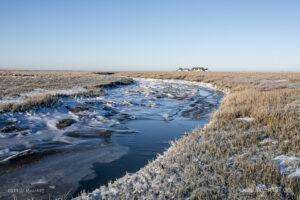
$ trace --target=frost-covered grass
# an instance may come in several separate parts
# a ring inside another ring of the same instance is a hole
[[[38,88],[48,90],[65,89],[69,89],[77,87],[91,88],[98,87],[102,85],[109,84],[116,81],[125,81],[124,79],[116,76],[101,75],[90,72],[63,71],[45,71],[23,70],[0,70],[0,97],[9,96],[17,96],[22,93],[30,92]]]
[[[52,106],[56,104],[60,96],[98,95],[100,95],[102,88],[123,84],[131,84],[132,79],[106,75],[101,75],[90,72],[60,71],[24,71],[4,70],[0,70],[0,111],[23,111],[41,106]]]
[[[208,126],[203,130],[196,129],[179,140],[173,143],[169,149],[136,173],[127,175],[96,190],[92,193],[88,194],[83,193],[79,199],[206,199],[300,199],[300,162],[300,73],[189,73],[179,72],[175,73],[153,72],[148,73],[138,72],[133,73],[123,72],[115,74],[133,77],[167,79],[179,79],[210,83],[217,87],[230,89],[230,93],[226,95],[219,110],[213,116]]]

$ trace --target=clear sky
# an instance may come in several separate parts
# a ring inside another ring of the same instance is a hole
[[[212,71],[300,71],[300,0],[205,0],[109,0],[0,0],[0,68],[60,69],[105,70],[173,70],[179,67],[199,65],[208,65]]]

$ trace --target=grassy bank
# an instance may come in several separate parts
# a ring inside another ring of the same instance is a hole
[[[100,196],[105,199],[181,199],[185,198],[192,199],[300,199],[300,73],[197,73],[185,72],[163,73],[123,72],[115,74],[119,76],[166,79],[178,79],[210,83],[224,90],[228,89],[230,92],[226,95],[220,108],[213,116],[210,123],[204,130],[196,129],[179,140],[174,142],[168,150],[136,173],[127,175],[89,194],[82,194],[81,199],[96,199]]]
[[[113,86],[124,84],[124,85],[132,83],[132,79],[104,74],[99,74],[91,72],[60,71],[34,71],[26,70],[22,71],[6,70],[0,70],[0,99],[6,97],[14,98],[32,91],[39,89],[45,90],[45,94],[29,95],[20,102],[14,103],[0,102],[0,111],[24,111],[44,106],[48,107],[56,105],[59,101],[59,97],[66,96],[97,96],[102,94],[102,89],[109,87],[115,87]],[[76,88],[82,88],[82,91],[72,94],[67,95],[63,93],[59,93],[47,94],[47,91]]]

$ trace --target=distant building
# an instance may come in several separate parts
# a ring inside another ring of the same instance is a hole
[[[184,72],[189,71],[197,71],[204,72],[208,71],[208,68],[204,67],[192,67],[191,69],[189,68],[179,68],[175,71],[186,71]]]
[[[190,70],[193,71],[200,71],[204,72],[208,71],[208,68],[202,67],[194,67]]]
[[[188,68],[179,68],[175,71],[192,71]]]

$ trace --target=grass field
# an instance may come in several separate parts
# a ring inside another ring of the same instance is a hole
[[[163,79],[177,79],[200,82],[209,83],[226,93],[221,106],[204,130],[196,129],[177,141],[174,141],[169,149],[136,173],[127,175],[89,194],[82,194],[80,198],[85,199],[94,197],[101,194],[104,199],[255,199],[300,199],[300,73],[233,73],[167,72],[120,72],[113,74],[98,74],[90,72],[46,71],[9,71],[1,70],[0,75],[0,97],[16,97],[22,93],[30,92],[37,88],[48,90],[63,89],[78,87],[86,89],[81,95],[88,95],[99,92],[103,87],[130,83],[132,77]],[[17,104],[2,104],[2,110],[21,111],[41,106],[53,106],[57,100],[57,95],[43,95],[26,98],[24,102]]]
[[[166,79],[180,79],[192,81],[211,83],[221,90],[230,91],[225,97],[220,108],[213,116],[210,123],[204,130],[196,129],[179,140],[172,143],[171,147],[162,155],[134,174],[129,174],[89,194],[82,194],[81,199],[92,199],[100,193],[104,199],[232,199],[300,199],[300,73],[204,73],[178,72],[174,73],[160,72],[121,72],[114,75],[119,76]]]

